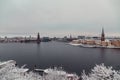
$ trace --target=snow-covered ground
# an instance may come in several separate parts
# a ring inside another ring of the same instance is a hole
[[[0,62],[0,80],[79,80],[79,77],[75,74],[70,74],[62,70],[58,70],[57,68],[53,69],[48,69],[44,70],[44,71],[43,75],[38,74],[40,73],[31,72],[33,71],[28,71],[28,69],[26,68],[23,67],[25,66],[19,67],[15,66],[16,62],[13,60],[8,60],[10,61]],[[112,67],[108,67],[104,66],[104,64],[100,65],[96,65],[91,71],[92,72],[87,75],[86,75],[84,70],[81,76],[81,79],[84,80],[120,80],[120,71],[113,70]]]

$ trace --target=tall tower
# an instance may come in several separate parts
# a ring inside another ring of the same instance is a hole
[[[72,39],[71,33],[70,35],[70,39]]]
[[[40,34],[38,32],[37,37],[37,43],[39,44],[41,42],[40,38]]]
[[[104,28],[102,28],[101,40],[101,41],[105,41],[105,39]]]

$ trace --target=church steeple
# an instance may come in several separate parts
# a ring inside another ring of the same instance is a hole
[[[37,43],[39,44],[41,42],[40,38],[40,34],[38,32],[37,37]]]
[[[101,40],[101,41],[105,41],[105,39],[104,28],[102,28]]]

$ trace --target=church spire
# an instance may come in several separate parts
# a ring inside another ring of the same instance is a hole
[[[38,31],[37,38],[37,43],[39,44],[41,42],[40,37],[40,35]]]
[[[104,28],[102,28],[101,40],[101,41],[105,41],[105,39]]]
[[[104,34],[104,28],[102,26],[102,34]]]

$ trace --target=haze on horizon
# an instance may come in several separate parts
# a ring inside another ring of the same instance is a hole
[[[16,35],[23,35],[27,34],[28,35],[35,34],[35,36],[37,32],[40,32],[41,35],[52,36],[62,36],[71,34],[73,35],[94,34],[92,35],[100,34],[101,32],[101,28],[104,27],[105,31],[108,35],[113,35],[120,36],[120,0],[0,0],[0,36],[3,35],[7,34]]]

